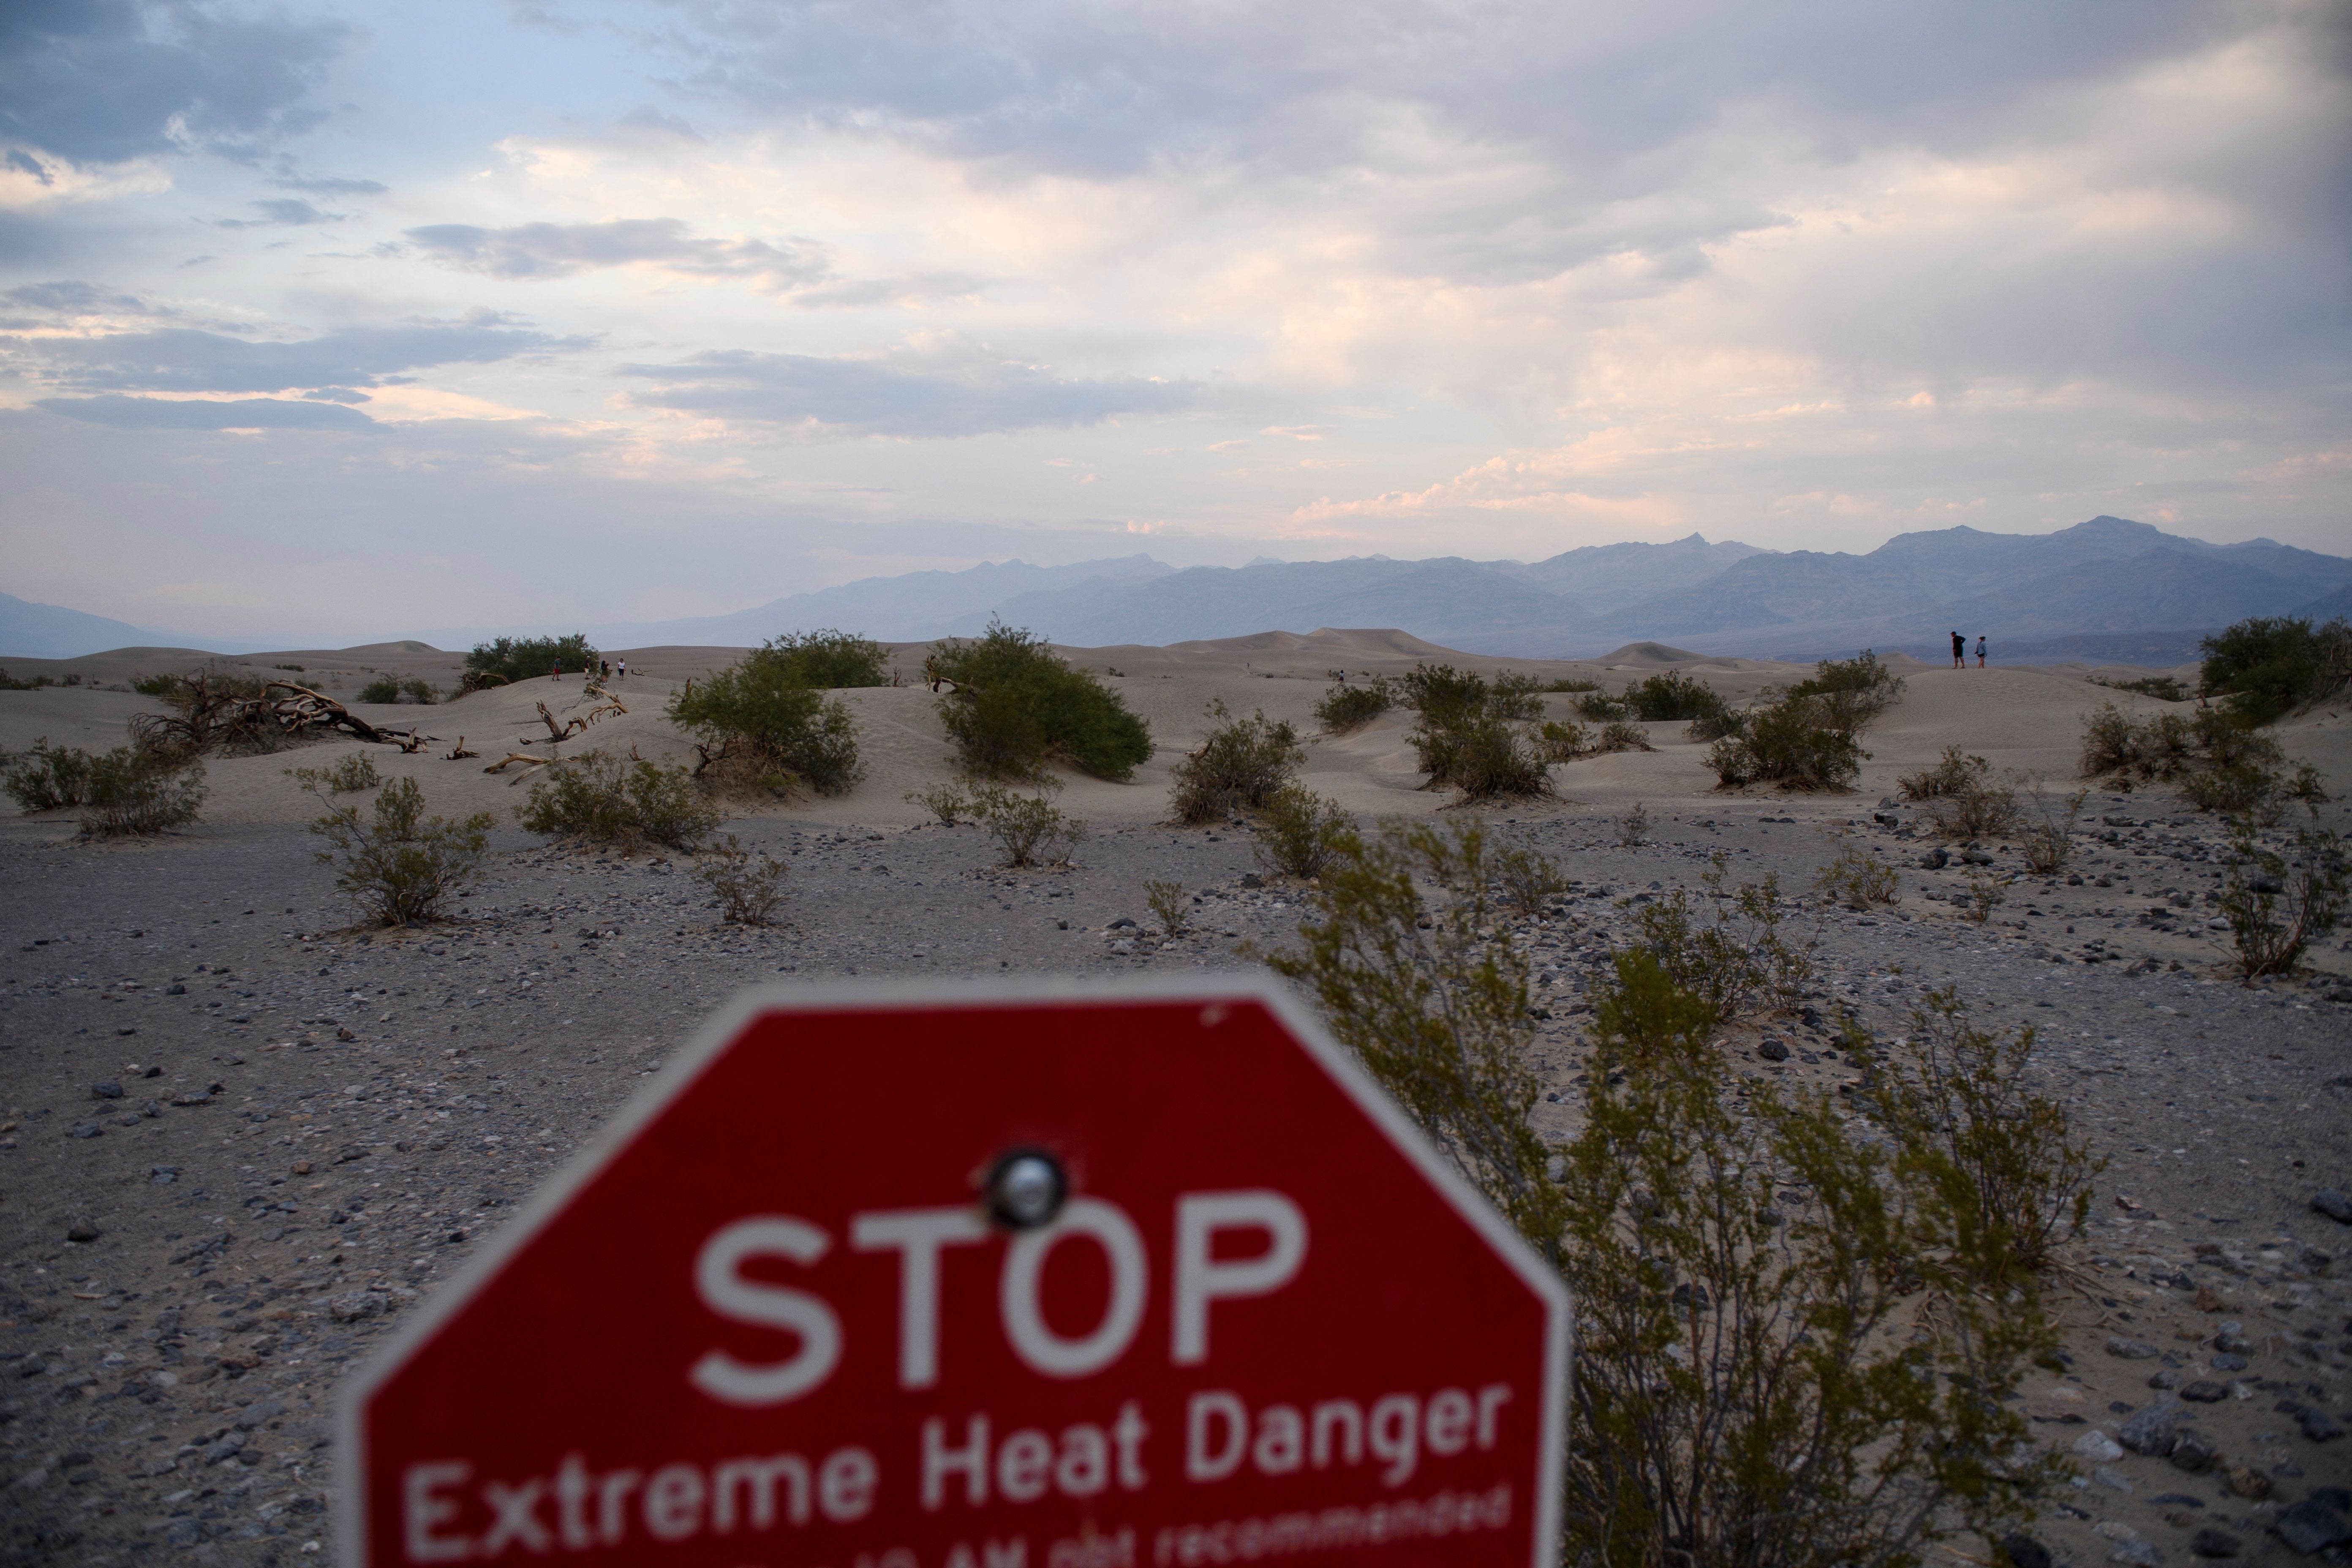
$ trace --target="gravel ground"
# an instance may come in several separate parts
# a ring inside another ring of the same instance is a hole
[[[41,823],[0,829],[0,880],[12,889],[0,939],[0,1548],[13,1563],[289,1563],[332,1549],[329,1412],[340,1376],[730,994],[744,984],[834,976],[1234,969],[1241,940],[1279,944],[1298,920],[1299,891],[1256,881],[1247,832],[1127,827],[1088,839],[1074,869],[1007,873],[973,828],[816,829],[772,818],[735,827],[792,865],[784,924],[730,929],[684,860],[557,852],[509,834],[460,919],[426,931],[355,931],[305,833],[278,826],[204,829],[152,845],[85,847]],[[1543,984],[1547,1127],[1575,1124],[1587,980],[1637,900],[1691,886],[1720,850],[1736,882],[1774,870],[1801,886],[1845,835],[1905,867],[1903,902],[1868,915],[1806,909],[1797,924],[1818,934],[1819,981],[1808,1015],[1731,1031],[1743,1072],[1840,1081],[1832,1020],[1842,1006],[1892,1032],[1923,988],[1954,984],[1990,1024],[2039,1029],[2036,1072],[2112,1163],[2066,1292],[2072,1371],[2028,1385],[2035,1430],[2080,1457],[2083,1478],[2033,1529],[2061,1562],[2304,1561],[2296,1546],[2347,1513],[2352,1411],[2351,1228],[2312,1206],[2320,1191],[2352,1189],[2352,994],[2340,946],[2312,980],[2246,988],[2221,972],[2206,895],[2219,881],[2214,826],[2143,797],[2105,799],[2080,882],[2019,880],[1989,924],[1966,921],[1950,900],[1968,868],[1925,870],[1908,812],[1745,801],[1656,822],[1652,844],[1622,847],[1611,819],[1564,810],[1507,815],[1502,825],[1559,856],[1578,884],[1569,914],[1520,927]],[[1147,878],[1177,879],[1199,894],[1192,933],[1157,940],[1141,892]]]

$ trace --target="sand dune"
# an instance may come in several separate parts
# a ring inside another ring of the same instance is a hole
[[[1697,655],[1654,642],[1633,643],[1591,661],[1522,661],[1447,650],[1391,628],[1324,629],[1171,645],[1064,649],[1076,665],[1100,673],[1151,726],[1157,751],[1129,784],[1065,774],[1064,809],[1101,826],[1160,820],[1171,768],[1202,738],[1212,701],[1290,721],[1310,737],[1305,781],[1358,814],[1423,814],[1444,808],[1449,795],[1423,789],[1408,740],[1411,714],[1395,712],[1349,736],[1318,735],[1311,711],[1335,668],[1358,675],[1402,673],[1423,660],[1601,681],[1611,689],[1664,669],[1684,669],[1739,702],[1810,672],[1808,666]],[[632,674],[618,694],[629,710],[552,747],[537,705],[563,721],[593,707],[578,676],[534,680],[433,705],[351,705],[375,724],[417,727],[437,739],[420,755],[338,740],[265,756],[210,759],[205,820],[226,824],[302,821],[318,811],[287,770],[331,763],[340,752],[368,752],[384,774],[415,776],[439,812],[509,811],[527,796],[529,773],[485,774],[484,766],[511,751],[572,756],[593,747],[690,763],[691,742],[663,716],[669,696],[687,680],[740,658],[740,649],[661,647],[624,650]],[[1865,738],[1871,754],[1855,795],[1811,797],[1750,792],[1800,816],[1840,818],[1893,791],[1897,775],[1929,763],[1949,744],[1986,757],[1996,768],[2066,782],[2074,777],[2084,716],[2105,700],[2138,711],[2162,704],[2092,684],[2082,665],[1944,669],[1897,656],[1908,693]],[[845,797],[735,803],[736,814],[836,824],[913,824],[927,815],[905,795],[956,776],[931,693],[916,683],[927,644],[898,644],[891,651],[907,685],[842,692],[860,724],[866,778]],[[189,649],[126,649],[75,661],[20,662],[16,673],[80,674],[86,685],[0,693],[0,746],[21,752],[38,737],[86,748],[121,743],[129,717],[158,704],[134,693],[93,688],[208,662]],[[1680,724],[1648,726],[1656,752],[1621,753],[1555,767],[1559,800],[1517,808],[1524,812],[1621,811],[1638,799],[1659,808],[1726,801]],[[463,658],[412,641],[337,650],[303,650],[209,660],[227,668],[305,681],[348,701],[372,671],[455,684]],[[2279,727],[2289,754],[2317,764],[2336,794],[2352,773],[2352,732],[2336,714],[2320,712]],[[1568,696],[1545,698],[1551,717],[1572,717]],[[444,760],[460,736],[479,760]]]

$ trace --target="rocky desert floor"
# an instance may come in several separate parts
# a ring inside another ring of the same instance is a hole
[[[522,786],[479,769],[585,702],[576,678],[367,716],[422,725],[446,743],[414,756],[365,747],[386,774],[412,773],[437,811],[499,810],[491,873],[452,921],[406,931],[357,929],[302,825],[318,811],[283,770],[331,763],[347,743],[213,763],[205,821],[154,843],[83,844],[67,819],[9,818],[0,837],[0,1547],[13,1563],[288,1564],[332,1551],[337,1480],[329,1415],[341,1380],[740,986],[829,978],[1237,972],[1295,937],[1305,890],[1263,872],[1246,826],[1167,826],[1166,769],[1199,734],[1209,699],[1302,722],[1331,668],[1399,670],[1425,657],[1490,669],[1511,661],[1448,655],[1393,633],[1325,633],[1156,648],[1073,650],[1151,720],[1162,752],[1129,786],[1073,779],[1058,803],[1091,828],[1071,868],[1008,872],[978,829],[939,826],[903,795],[951,773],[926,690],[854,691],[870,774],[848,797],[765,809],[728,827],[788,862],[789,900],[776,926],[729,927],[685,857],[569,851],[511,826]],[[1654,726],[1658,749],[1557,768],[1559,800],[1489,815],[1496,831],[1554,854],[1577,884],[1564,913],[1516,927],[1538,974],[1547,1131],[1577,1125],[1588,985],[1643,902],[1691,888],[1720,853],[1735,883],[1774,874],[1797,891],[1843,847],[1865,846],[1904,871],[1900,903],[1861,914],[1807,899],[1790,929],[1813,942],[1817,974],[1804,1010],[1729,1031],[1743,1073],[1839,1084],[1838,1016],[1896,1034],[1924,990],[1954,985],[1984,1023],[2037,1032],[2032,1074],[2107,1158],[2089,1232],[2063,1277],[2071,1369],[2028,1384],[2027,1412],[2082,1472],[2032,1527],[2060,1563],[2344,1560],[2326,1529],[2352,1513],[2352,1208],[2315,1198],[2352,1189],[2352,945],[2336,938],[2294,982],[2237,984],[2210,923],[2226,833],[2161,789],[2093,795],[2073,876],[2017,879],[1990,922],[1966,921],[1955,899],[1965,868],[1924,868],[1932,839],[1892,784],[1951,743],[2069,788],[2084,712],[2111,696],[2078,668],[1908,669],[1909,692],[1875,730],[1861,790],[1837,797],[1717,793],[1677,726]],[[0,694],[0,746],[114,744],[146,699],[104,687],[197,660],[184,650],[135,650],[58,666],[11,660],[14,674],[79,674],[82,685]],[[1306,781],[1366,817],[1448,809],[1413,773],[1398,721],[1312,745]],[[568,743],[680,754],[662,699],[728,650],[633,650],[624,713]],[[1743,697],[1796,669],[1638,646],[1601,662],[1513,667],[1621,682],[1672,665]],[[306,667],[296,676],[347,699],[371,667],[448,683],[456,657],[395,645],[221,662]],[[2352,725],[2326,711],[2285,725],[2282,744],[2352,789]],[[1160,935],[1143,899],[1149,879],[1180,880],[1195,897],[1190,931]],[[1653,818],[1647,843],[1623,844],[1618,818],[1638,801]],[[1990,844],[1994,872],[2022,870],[2012,847]],[[439,759],[461,732],[479,761]]]

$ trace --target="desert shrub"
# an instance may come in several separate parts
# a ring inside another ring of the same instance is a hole
[[[420,678],[408,678],[400,682],[400,693],[417,704],[430,705],[436,703],[438,697],[437,689]]]
[[[1769,781],[1787,790],[1843,790],[1851,786],[1868,753],[1859,745],[1854,715],[1868,704],[1850,698],[1838,700],[1793,689],[1782,693],[1766,692],[1767,700],[1744,715],[1739,730],[1718,740],[1707,753],[1707,763],[1726,788]]]
[[[194,821],[206,793],[202,763],[194,760],[162,756],[132,747],[122,747],[91,756],[79,826],[84,835],[100,837],[154,835]]]
[[[2202,638],[2201,684],[2207,693],[2222,696],[2229,712],[2249,725],[2262,725],[2284,716],[2321,692],[2324,666],[2319,637],[2307,619],[2290,617],[2253,617]]]
[[[1685,721],[1718,723],[1731,711],[1725,699],[1706,683],[1680,672],[1670,670],[1626,686],[1623,699],[1633,717],[1651,722]]]
[[[1823,897],[1858,910],[1900,901],[1900,873],[1866,850],[1848,846],[1822,868],[1815,878],[1814,889]]]
[[[0,784],[26,814],[83,805],[88,799],[93,760],[87,752],[78,748],[52,748],[44,736],[37,741],[33,749],[10,767]]]
[[[1376,676],[1354,685],[1337,679],[1316,704],[1313,711],[1323,731],[1332,733],[1345,733],[1364,727],[1394,706],[1395,696],[1391,682],[1387,678]]]
[[[1754,1009],[1794,1006],[1812,974],[1813,938],[1795,942],[1781,931],[1789,912],[1776,875],[1726,889],[1727,857],[1718,851],[1702,879],[1706,892],[1696,900],[1681,888],[1650,905],[1629,904],[1633,928],[1629,945],[1649,953],[1678,987],[1701,998],[1718,1016],[1736,1016]]]
[[[365,753],[348,753],[330,768],[301,768],[284,770],[303,789],[326,795],[360,792],[377,786],[382,779],[371,757]]]
[[[1948,1264],[1979,1288],[1996,1292],[2026,1286],[2053,1263],[2060,1242],[2081,1236],[2090,1209],[2092,1182],[2107,1163],[2077,1141],[2063,1105],[2027,1089],[2024,1080],[2038,1037],[2030,1026],[2012,1036],[1996,1037],[1973,1026],[1955,988],[1929,992],[1897,1041],[1882,1048],[1854,1019],[1847,1022],[1844,1043],[1871,1086],[1876,1113],[1898,1147],[1896,1175],[1920,1183],[1935,1194],[1935,1213],[1948,1233],[1937,1237]]]
[[[972,792],[973,815],[1003,850],[1008,868],[1066,865],[1085,833],[1084,824],[1066,816],[1041,794],[1023,796],[989,784]]]
[[[1617,818],[1614,825],[1619,844],[1627,848],[1638,847],[1648,842],[1654,822],[1643,803],[1638,801]]]
[[[1717,741],[1744,733],[1747,722],[1747,713],[1725,702],[1693,718],[1685,729],[1685,738],[1695,742]]]
[[[1152,753],[1149,727],[1093,674],[1073,668],[1043,639],[1027,631],[995,624],[980,638],[943,643],[926,663],[926,679],[949,688],[939,702],[940,717],[966,769],[981,778],[1035,779],[1050,760],[1059,759],[1093,776],[1125,782]]]
[[[502,637],[477,645],[467,656],[461,693],[481,689],[485,687],[547,677],[555,668],[573,674],[599,668],[601,654],[580,632],[559,637]]]
[[[2030,869],[2039,875],[2051,875],[2063,870],[2073,857],[2074,830],[2089,794],[2081,788],[2066,795],[2053,797],[2041,779],[2034,779],[2029,786],[2021,814],[2025,823],[2022,835],[2024,857]]]
[[[2195,696],[2196,692],[2176,678],[2168,676],[2119,680],[2088,675],[2085,679],[2094,684],[2109,689],[2134,692],[2170,702],[2183,702]]]
[[[361,687],[355,700],[362,703],[382,704],[396,703],[400,696],[400,684],[397,677],[388,674],[378,674]]]
[[[711,782],[741,783],[782,793],[802,786],[828,796],[848,793],[864,775],[854,716],[838,698],[829,698],[802,679],[791,659],[761,648],[731,666],[688,683],[672,695],[667,711],[673,723],[698,737],[697,775],[711,774]]]
[[[1550,692],[1567,694],[1579,694],[1601,690],[1600,683],[1593,680],[1576,678],[1557,678],[1543,689]]]
[[[1995,910],[2006,901],[2009,879],[1971,870],[1968,873],[1962,895],[1954,900],[1965,920],[1979,925],[1987,923]]]
[[[1221,699],[1211,701],[1208,711],[1214,722],[1202,744],[1171,768],[1171,807],[1178,822],[1198,824],[1263,805],[1267,797],[1292,779],[1306,757],[1294,727],[1286,721],[1269,721],[1261,710],[1247,719],[1235,719]]]
[[[1558,863],[1539,851],[1526,847],[1507,845],[1495,851],[1491,858],[1496,893],[1504,905],[1520,916],[1531,919],[1539,915],[1553,900],[1567,889],[1569,883]]]
[[[1603,723],[1592,737],[1588,748],[1589,754],[1606,754],[1627,751],[1654,752],[1655,748],[1650,742],[1647,731],[1639,724],[1628,721],[1615,720]]]
[[[1579,697],[1573,705],[1580,717],[1598,722],[1627,720],[1634,715],[1632,705],[1622,698],[1611,696],[1597,688]]]
[[[51,679],[46,676],[37,676],[28,679],[12,677],[5,668],[0,668],[0,690],[30,690],[38,689],[53,684]]]
[[[719,814],[700,797],[686,767],[639,759],[620,759],[600,750],[593,750],[544,769],[531,784],[527,802],[518,809],[519,823],[529,831],[562,837],[618,845],[630,852],[647,843],[691,851],[718,824]]]
[[[832,628],[772,638],[751,658],[778,665],[801,685],[815,689],[880,687],[892,684],[888,650],[878,643],[856,635]]]
[[[2298,763],[2291,774],[2258,762],[2244,762],[2192,772],[2179,782],[2181,795],[2200,810],[2250,817],[2261,826],[2274,826],[2296,803],[2314,806],[2328,799],[2317,772],[2309,763]]]
[[[1600,1568],[1821,1562],[1902,1566],[1956,1527],[1989,1531],[2053,1475],[2053,1461],[2032,1458],[2024,1416],[2010,1405],[2030,1358],[2055,1342],[2032,1289],[1988,1290],[1953,1205],[1976,1199],[1962,1179],[1948,1191],[1823,1095],[1745,1083],[1714,1039],[1719,1014],[1642,951],[1619,953],[1596,1016],[1598,1048],[1582,1132],[1558,1152],[1531,1125],[1538,1096],[1526,961],[1495,926],[1483,829],[1395,824],[1347,847],[1315,895],[1302,948],[1270,962],[1311,989],[1333,1033],[1568,1282],[1578,1317],[1561,1561]],[[1922,1282],[1936,1289],[1934,1311],[1916,1311],[1908,1299]]]
[[[1817,698],[1830,710],[1832,723],[1851,732],[1864,729],[1887,709],[1899,701],[1907,685],[1870,651],[1865,649],[1852,660],[1819,660],[1814,676],[1789,689],[1790,696]]]
[[[137,693],[160,699],[168,699],[176,694],[182,679],[175,675],[159,674],[137,677],[131,683],[132,689]]]
[[[2061,1469],[2057,1460],[2032,1458],[2026,1419],[2011,1402],[2032,1362],[2056,1341],[2034,1291],[1982,1289],[1974,1240],[1952,1217],[1969,1170],[1948,1192],[1931,1163],[1843,1119],[1833,1095],[1764,1083],[1740,1093],[1734,1067],[1712,1037],[1717,1015],[1643,953],[1621,954],[1596,1013],[1598,1052],[1584,1128],[1564,1152],[1562,1268],[1580,1318],[1565,1492],[1563,1562],[1592,1564],[1916,1563],[1927,1544],[1958,1528],[1992,1531]],[[1934,1289],[1935,1311],[1918,1311],[1911,1299],[1922,1283]]]
[[[698,858],[694,871],[719,900],[724,922],[764,927],[785,897],[786,864],[764,851],[747,849],[732,833],[705,847]]]
[[[1538,726],[1532,737],[1532,743],[1538,754],[1545,763],[1562,763],[1574,761],[1586,754],[1586,734],[1583,727],[1572,721],[1545,721]]]
[[[2020,807],[2014,789],[1991,778],[1988,768],[1971,768],[1954,790],[1927,800],[1927,817],[1941,835],[1957,842],[2008,836],[2020,817]]]
[[[337,867],[336,887],[379,924],[404,925],[439,918],[450,897],[479,879],[494,816],[480,812],[457,821],[425,815],[423,793],[412,777],[394,779],[375,799],[372,820],[363,820],[356,805],[334,806],[310,825],[311,833],[326,839],[331,847],[314,854],[319,862]]]
[[[970,795],[955,784],[944,783],[929,786],[922,790],[907,792],[902,797],[908,802],[920,805],[930,810],[940,824],[951,826],[974,816],[974,804]]]
[[[1404,700],[1419,716],[1409,739],[1430,787],[1454,786],[1471,800],[1541,795],[1552,791],[1541,732],[1513,727],[1540,719],[1541,706],[1533,678],[1506,674],[1493,681],[1446,665],[1421,665],[1400,680]]]
[[[1545,1173],[1549,1151],[1528,1121],[1541,1087],[1531,1068],[1527,961],[1509,942],[1489,941],[1494,878],[1484,824],[1475,820],[1447,824],[1388,822],[1370,838],[1351,835],[1343,839],[1309,901],[1315,917],[1301,927],[1305,951],[1273,956],[1274,969],[1309,986],[1332,1032],[1547,1257],[1559,1258],[1563,1197]],[[1444,895],[1433,904],[1420,891],[1425,880]]]
[[[2237,968],[2248,978],[2293,972],[2312,942],[2326,939],[2341,922],[2352,874],[2342,838],[2331,829],[2300,828],[2286,849],[2274,849],[2260,842],[2251,822],[2242,817],[2233,826],[2231,852],[2220,907],[2230,925]]]
[[[1256,823],[1254,856],[1259,864],[1277,873],[1302,879],[1318,878],[1355,831],[1351,817],[1333,800],[1292,783],[1270,795]]]
[[[1160,925],[1164,935],[1172,938],[1181,933],[1189,925],[1190,909],[1188,896],[1181,883],[1171,880],[1150,879],[1144,883],[1147,905]]]
[[[1925,802],[1958,795],[1973,787],[1990,769],[1986,758],[1967,754],[1958,745],[1948,746],[1937,765],[1898,777],[1897,787],[1902,798],[1912,802]]]

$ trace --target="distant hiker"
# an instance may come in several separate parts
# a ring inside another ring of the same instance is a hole
[[[1979,635],[1976,647],[1977,664],[1979,668],[1986,668],[1987,642],[1985,636]]]
[[[600,659],[600,679],[609,680],[612,677],[613,668],[611,661]]]
[[[625,657],[618,661],[617,668],[618,672],[617,679],[622,681],[625,681],[626,670],[626,662]]]
[[[561,665],[560,658],[551,663],[551,680],[560,679],[561,674]]]
[[[1964,635],[1954,631],[1951,635],[1951,647],[1954,668],[1965,668],[1966,649],[1966,640]]]

